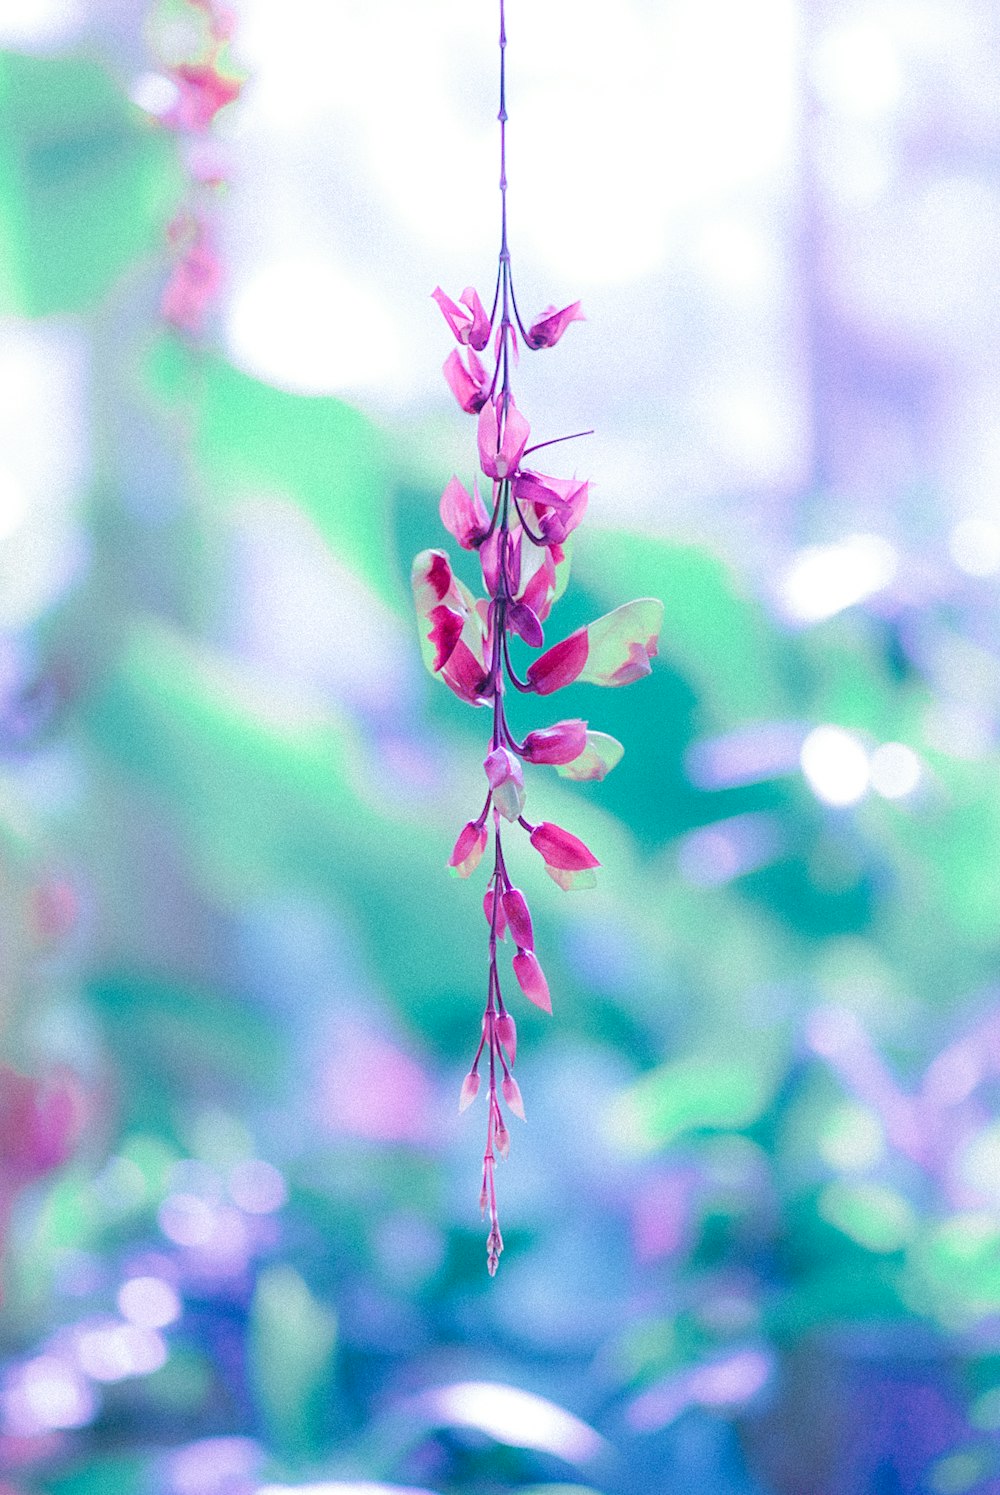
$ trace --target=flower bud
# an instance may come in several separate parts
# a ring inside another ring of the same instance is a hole
[[[551,727],[529,732],[524,739],[523,752],[526,761],[538,764],[563,765],[574,761],[585,750],[587,742],[587,723],[580,719],[571,719],[558,722]]]
[[[516,1026],[513,1018],[509,1012],[505,1011],[495,1019],[494,1027],[497,1039],[502,1044],[511,1065],[515,1063],[517,1041]]]
[[[502,895],[502,907],[515,942],[520,950],[533,950],[533,929],[529,909],[522,893],[517,888],[510,888]]]
[[[457,839],[448,864],[454,875],[464,878],[468,877],[477,867],[487,844],[488,834],[484,825],[478,825],[474,822],[469,822],[464,826]]]
[[[459,1104],[459,1113],[464,1112],[472,1103],[478,1093],[480,1085],[480,1077],[477,1071],[471,1071],[465,1078],[462,1085]]]
[[[507,1159],[510,1151],[510,1140],[508,1131],[502,1119],[498,1113],[495,1129],[494,1139],[496,1148],[501,1158]]]
[[[522,1097],[517,1081],[509,1074],[502,1080],[502,1093],[511,1111],[522,1120],[526,1120]]]
[[[488,924],[493,929],[493,912],[495,897],[494,887],[490,886],[484,895],[483,905],[485,916]],[[496,914],[495,932],[498,939],[504,939],[506,935],[507,922],[501,898]]]
[[[541,967],[534,953],[530,951],[519,951],[513,958],[513,968],[515,976],[525,996],[538,1007],[551,1014],[551,1000],[548,985]]]
[[[510,750],[504,747],[497,747],[489,754],[484,763],[484,768],[492,791],[494,807],[509,821],[515,822],[523,812],[525,800],[522,768],[518,760]]]

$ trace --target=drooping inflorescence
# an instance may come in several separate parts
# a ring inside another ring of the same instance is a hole
[[[480,496],[477,477],[470,490],[453,475],[439,503],[442,522],[463,549],[478,551],[486,597],[476,599],[453,572],[446,552],[426,549],[414,559],[412,578],[424,662],[465,703],[492,709],[492,733],[484,766],[488,788],[480,813],[461,829],[448,863],[455,874],[467,878],[478,866],[493,831],[494,859],[483,904],[489,930],[487,995],[480,1042],[461,1090],[460,1110],[472,1104],[480,1088],[480,1062],[488,1065],[488,1117],[480,1205],[489,1215],[488,1268],[494,1275],[503,1246],[497,1211],[494,1161],[509,1154],[509,1136],[499,1098],[513,1114],[524,1120],[523,1102],[515,1076],[516,1026],[502,994],[496,945],[511,933],[514,977],[526,998],[550,1013],[549,987],[534,950],[532,920],[523,892],[511,883],[501,841],[504,824],[521,826],[553,879],[565,890],[593,885],[599,861],[578,837],[551,822],[533,823],[525,817],[524,763],[554,766],[559,774],[573,780],[601,780],[623,755],[622,744],[577,719],[559,721],[516,740],[505,714],[506,689],[544,696],[576,681],[608,686],[623,686],[650,673],[664,608],[654,599],[635,600],[576,631],[541,654],[520,679],[511,665],[508,637],[514,633],[534,650],[544,647],[543,623],[567,584],[570,536],[586,512],[588,481],[546,476],[525,464],[531,454],[568,436],[529,445],[530,427],[514,400],[511,378],[520,339],[530,351],[553,347],[573,321],[583,320],[579,302],[547,310],[525,329],[514,296],[507,228],[505,28],[504,0],[500,0],[500,152],[501,234],[496,287],[489,315],[475,289],[467,286],[457,303],[438,288],[433,294],[459,345],[445,360],[444,375],[462,410],[478,416],[478,464],[491,489],[488,505]],[[492,342],[492,371],[479,357]]]

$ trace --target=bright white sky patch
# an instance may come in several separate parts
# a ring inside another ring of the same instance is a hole
[[[47,48],[66,45],[79,33],[83,19],[82,0],[3,0],[0,10],[0,48]]]
[[[824,725],[813,730],[803,743],[800,762],[804,776],[818,799],[831,806],[844,807],[855,804],[862,799],[869,785],[870,772],[868,756],[860,740],[852,733],[836,726]]]
[[[898,52],[889,35],[874,21],[866,21],[829,29],[820,37],[815,50],[812,67],[813,80],[824,103],[838,114],[869,120],[876,119],[888,113],[899,101],[903,86],[903,77]]]
[[[949,549],[957,567],[968,574],[979,578],[996,574],[1000,569],[1000,525],[990,520],[972,517],[961,521],[955,526],[949,537]]]
[[[796,557],[781,583],[780,593],[783,610],[791,620],[804,623],[823,621],[881,591],[894,580],[898,564],[895,550],[883,537],[858,533],[836,544],[809,546]]]
[[[253,272],[233,292],[226,331],[230,354],[239,366],[256,377],[293,392],[316,395],[379,386],[398,375],[400,356],[395,329],[381,298],[328,260],[314,258],[274,260]]]

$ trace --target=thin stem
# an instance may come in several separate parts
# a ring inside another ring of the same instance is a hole
[[[526,456],[530,453],[552,445],[594,434],[594,429],[584,431],[551,439],[525,448],[523,455]]]

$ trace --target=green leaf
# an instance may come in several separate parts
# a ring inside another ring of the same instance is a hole
[[[155,346],[147,372],[155,394],[181,403],[185,431],[203,476],[207,503],[213,510],[252,493],[294,501],[311,519],[333,553],[395,609],[403,611],[403,595],[394,555],[390,519],[391,480],[384,438],[362,414],[333,398],[300,395],[270,387],[216,358],[193,354],[174,338],[164,336]]]
[[[303,1279],[290,1265],[276,1265],[261,1273],[253,1298],[249,1331],[250,1376],[254,1392],[274,1443],[288,1452],[302,1454],[316,1447],[323,1434],[323,1407],[329,1383],[337,1335],[337,1322],[333,1311],[314,1297]]]
[[[758,1120],[769,1103],[774,1088],[773,1065],[763,1065],[759,1054],[747,1053],[744,1040],[741,1053],[729,1057],[693,1056],[662,1066],[630,1088],[616,1105],[611,1122],[615,1131],[631,1147],[644,1151],[666,1146],[688,1131],[699,1129],[743,1129]]]
[[[129,264],[155,250],[162,241],[163,227],[183,187],[172,141],[145,121],[125,97],[121,84],[96,62],[70,57],[45,58],[0,53],[0,310],[37,317],[87,309],[102,298]]]

